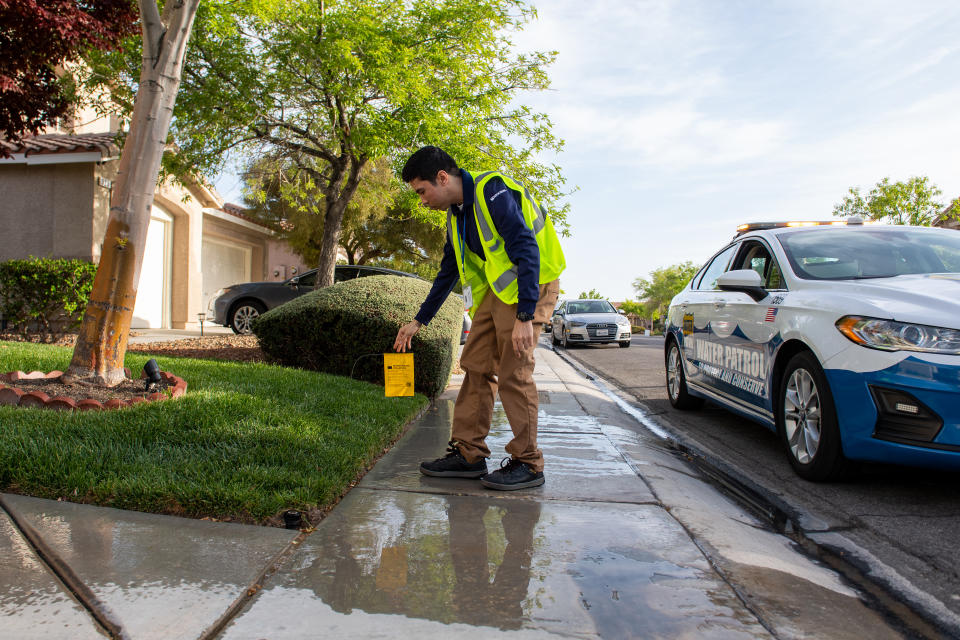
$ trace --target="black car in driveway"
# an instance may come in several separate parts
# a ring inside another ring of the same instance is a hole
[[[236,334],[251,334],[251,321],[266,311],[290,301],[315,289],[318,269],[314,269],[282,282],[255,282],[232,285],[218,291],[208,304],[207,317],[218,324],[231,327]],[[421,279],[415,274],[379,267],[360,265],[335,265],[334,283],[374,275],[391,275]],[[464,344],[472,323],[468,314],[464,313],[464,320],[460,342]]]

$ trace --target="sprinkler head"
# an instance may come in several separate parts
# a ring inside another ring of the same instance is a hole
[[[284,525],[286,529],[299,529],[302,524],[302,514],[297,510],[290,509],[284,512],[283,517]]]

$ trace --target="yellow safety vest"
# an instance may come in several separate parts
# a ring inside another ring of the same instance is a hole
[[[447,232],[449,240],[454,249],[462,285],[471,287],[473,302],[468,314],[473,317],[487,291],[492,288],[497,297],[506,304],[518,303],[518,268],[510,261],[505,248],[505,242],[494,225],[483,191],[485,185],[491,178],[498,177],[506,184],[507,188],[520,194],[522,214],[526,224],[533,231],[539,248],[540,258],[539,284],[549,283],[558,278],[565,267],[565,260],[555,228],[540,206],[524,186],[498,172],[490,171],[475,176],[474,213],[481,238],[485,260],[478,256],[463,241],[464,255],[461,255],[461,238],[452,211],[448,211]]]

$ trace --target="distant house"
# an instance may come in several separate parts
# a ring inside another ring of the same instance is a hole
[[[245,217],[240,206],[226,204],[213,188],[198,181],[181,186],[167,180],[156,189],[132,327],[192,328],[198,325],[198,314],[206,312],[208,301],[219,288],[239,282],[284,279],[304,269],[303,261],[275,236],[273,231]],[[0,260],[24,258],[31,256],[77,258],[98,262],[108,217],[110,197],[119,162],[115,118],[92,118],[90,124],[50,130],[42,135],[26,138],[20,144],[0,143],[13,157],[0,159]]]
[[[960,230],[960,202],[960,198],[956,198],[934,221],[933,226]]]

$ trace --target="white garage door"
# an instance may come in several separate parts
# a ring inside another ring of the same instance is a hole
[[[138,287],[131,328],[168,328],[170,324],[169,312],[170,308],[170,282],[172,226],[173,217],[155,204],[151,212],[151,217]]]
[[[211,299],[218,289],[235,284],[249,282],[251,278],[252,248],[210,238],[204,238],[202,244],[201,266],[202,270],[203,292],[202,308],[206,310]]]

